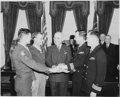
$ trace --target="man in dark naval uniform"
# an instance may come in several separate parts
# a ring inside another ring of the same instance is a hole
[[[106,74],[106,64],[107,66],[106,59],[106,55],[105,53],[99,44],[99,32],[97,31],[93,31],[91,30],[87,35],[87,40],[88,46],[90,46],[91,47],[89,56],[88,57],[86,61],[86,64],[84,64],[84,69],[83,84],[82,88],[85,93],[86,96],[96,97],[97,94],[100,93],[100,92],[102,88],[102,86],[104,82]]]
[[[70,69],[74,71],[72,77],[72,86],[73,90],[72,95],[75,96],[83,96],[82,89],[81,90],[82,86],[82,79],[83,71],[83,67],[85,63],[86,58],[89,53],[89,49],[91,49],[87,46],[86,41],[86,32],[84,31],[79,31],[77,30],[75,34],[75,39],[78,45],[78,48],[76,54],[75,52],[75,57],[73,63],[71,63],[68,65],[68,69],[70,65]],[[75,72],[74,70],[75,68]]]

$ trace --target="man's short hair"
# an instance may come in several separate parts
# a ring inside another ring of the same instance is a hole
[[[106,36],[105,33],[101,33],[100,35],[102,35],[102,34]]]
[[[34,32],[31,37],[32,37],[33,40],[38,34],[39,34],[43,35],[42,34],[41,32]]]
[[[109,37],[110,37],[111,40],[111,36],[110,35],[105,35]]]
[[[82,36],[86,41],[86,35],[87,35],[86,31],[80,30],[78,30],[74,31],[79,33],[79,36]]]
[[[91,30],[87,32],[91,34],[89,35],[93,35],[96,36],[99,40],[100,34],[98,31],[95,30]]]
[[[30,45],[33,45],[34,41],[34,38],[39,34],[43,35],[42,34],[41,32],[34,32],[31,36],[32,40],[31,38]]]
[[[19,28],[18,35],[19,40],[22,36],[22,34],[27,34],[31,33],[29,29],[25,28],[21,28],[20,30]]]

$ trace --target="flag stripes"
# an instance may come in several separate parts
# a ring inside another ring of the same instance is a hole
[[[45,13],[45,7],[43,3],[43,14],[42,27],[43,40],[43,48],[46,50],[48,40],[47,33],[46,18]]]

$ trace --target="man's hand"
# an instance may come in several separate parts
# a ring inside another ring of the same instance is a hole
[[[63,64],[65,63],[61,63],[57,66],[53,65],[52,68],[49,69],[50,73],[62,73],[60,72],[68,73],[69,71],[67,69],[67,65]]]
[[[90,97],[96,97],[97,94],[95,92],[91,92],[90,95]]]
[[[63,63],[59,63],[58,65],[59,69],[61,69],[64,73],[68,73],[69,72],[68,69],[67,65],[66,65]]]
[[[63,72],[63,70],[57,66],[53,67],[49,69],[50,73],[59,73]]]
[[[34,90],[35,86],[35,81],[32,82],[32,88],[31,86],[32,92]]]

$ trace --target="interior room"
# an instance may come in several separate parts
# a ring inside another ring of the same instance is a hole
[[[103,81],[101,92],[96,96],[113,96],[118,97],[119,95],[119,74],[120,66],[119,55],[120,47],[119,49],[120,43],[119,22],[119,0],[105,0],[107,1],[101,0],[89,0],[87,1],[81,0],[77,1],[0,1],[0,19],[1,23],[0,27],[1,31],[0,36],[1,34],[1,39],[0,43],[1,47],[1,58],[0,56],[1,63],[0,68],[1,66],[1,96],[17,96],[17,93],[15,87],[16,80],[16,76],[18,75],[16,66],[14,66],[15,62],[14,63],[11,57],[14,51],[17,47],[19,43],[18,41],[20,40],[19,32],[21,28],[29,29],[32,36],[35,32],[39,32],[42,33],[43,37],[43,41],[42,45],[45,51],[45,56],[44,56],[46,59],[46,53],[48,52],[48,48],[55,44],[55,38],[56,32],[58,32],[62,33],[62,46],[63,44],[70,48],[70,38],[72,34],[75,38],[76,41],[76,31],[86,31],[86,35],[90,30],[93,30],[99,32],[99,35],[103,34],[107,37],[110,37],[110,43],[115,46],[114,47],[110,52],[114,51],[114,54],[107,55],[108,53],[107,51],[106,55],[107,59],[108,57],[112,56],[112,60],[114,57],[114,63],[113,61],[114,66],[111,66],[111,67],[110,71],[107,71],[109,68],[107,62],[106,72],[105,74],[107,77],[107,72],[113,72],[114,72],[114,75],[109,79]],[[66,96],[75,96],[77,95],[73,95],[73,88],[72,73],[68,73],[69,77]],[[46,79],[45,92],[45,96],[52,96],[51,91],[51,87],[49,73],[48,75],[48,79]],[[33,68],[29,67],[30,66],[25,65],[27,69],[28,68],[33,72],[34,72]],[[46,64],[47,67],[52,68],[47,65]],[[71,49],[71,53],[73,53],[72,51]],[[111,78],[114,77],[114,79]]]

